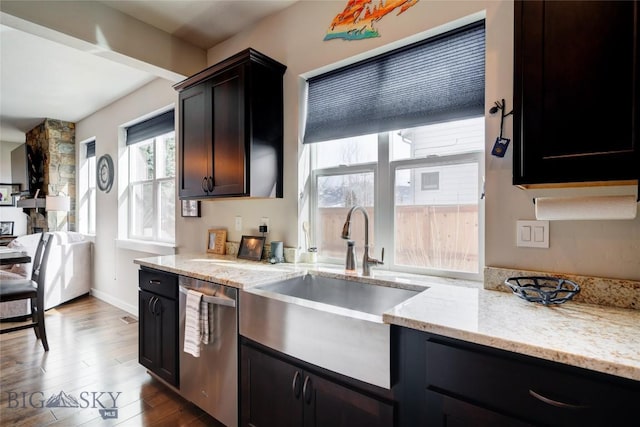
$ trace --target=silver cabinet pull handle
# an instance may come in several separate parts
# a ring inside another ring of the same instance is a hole
[[[295,398],[298,399],[300,396],[300,380],[299,382],[300,376],[300,371],[296,371],[294,375],[293,381],[292,384],[292,390]]]
[[[303,386],[303,390],[302,392],[305,403],[309,404],[311,402],[312,394],[311,388],[312,386],[312,381],[311,379],[308,375],[305,379]]]
[[[153,310],[153,306],[156,297],[152,296],[148,303],[148,310],[151,315],[153,315],[155,314]]]
[[[201,186],[203,190],[205,193],[208,192],[207,185],[207,177],[205,176],[202,181]]]
[[[589,407],[587,406],[577,404],[564,402],[549,398],[529,388],[529,394],[533,397],[549,405],[560,408],[573,409],[584,409]]]
[[[152,297],[151,301],[150,302],[150,308],[151,314],[156,315],[160,314],[156,312],[156,306],[159,301],[160,300],[156,297]]]
[[[156,285],[154,286],[161,285],[161,281],[159,280],[155,280],[151,279],[153,280],[149,280],[149,284],[152,285]]]

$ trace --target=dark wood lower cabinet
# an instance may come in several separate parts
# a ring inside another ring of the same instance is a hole
[[[533,426],[533,424],[524,423],[518,420],[484,408],[435,392],[427,390],[425,395],[426,399],[425,409],[426,419],[426,425],[433,426],[460,427],[522,427]]]
[[[139,363],[143,365],[170,384],[179,387],[178,326],[177,276],[159,271],[147,269],[141,269],[139,275]]]
[[[351,388],[316,373],[305,366],[281,359],[275,354],[244,343],[241,346],[241,379],[240,426],[266,427],[273,426],[283,427],[306,426],[329,427],[356,427],[360,426],[375,427],[393,427],[394,406],[391,402]]]
[[[305,405],[305,426],[354,426],[389,427],[393,426],[393,405],[376,399],[330,381],[319,376],[307,374],[304,381],[308,381],[309,392],[305,394],[303,385],[303,396],[305,403],[311,410],[310,412]]]
[[[623,426],[638,425],[637,406],[640,401],[640,382],[462,341],[400,327],[392,327],[392,333],[396,339],[398,354],[398,382],[394,392],[398,407],[398,425],[407,427],[424,426],[522,426],[528,425],[545,426]]]
[[[301,394],[303,378],[299,368],[247,346],[243,345],[241,349],[241,421],[240,425],[262,427],[277,425],[284,427],[292,427],[301,425],[303,413]]]

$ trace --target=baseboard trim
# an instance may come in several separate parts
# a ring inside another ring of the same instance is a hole
[[[91,295],[99,299],[123,310],[138,317],[138,307],[134,305],[129,304],[107,293],[98,290],[94,288],[91,288]]]

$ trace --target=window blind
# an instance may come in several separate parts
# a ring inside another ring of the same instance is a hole
[[[94,140],[86,143],[86,158],[96,157],[95,156],[95,140]]]
[[[477,116],[484,114],[485,48],[485,27],[484,20],[458,29],[309,79],[307,113],[303,142],[310,143],[382,132]]]
[[[164,113],[133,125],[126,128],[126,145],[131,145],[169,132],[175,129],[174,120],[174,110],[171,110]]]

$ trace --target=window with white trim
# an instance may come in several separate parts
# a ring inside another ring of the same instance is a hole
[[[381,247],[385,247],[385,267],[395,270],[467,278],[479,278],[483,262],[480,197],[484,164],[484,23],[481,22],[399,50],[330,73],[310,79],[304,143],[309,143],[311,164],[310,211],[313,238],[321,260],[327,262],[344,263],[347,243],[339,237],[348,211],[355,204],[364,207],[369,214],[369,255],[379,259]],[[351,230],[360,262],[364,241],[364,218],[357,212],[352,218]],[[414,91],[404,91],[389,107],[388,114],[383,111],[385,102],[368,96],[375,92],[380,96],[396,96],[393,86],[409,84]],[[353,87],[358,87],[356,93],[366,93],[367,105],[360,106],[357,95],[347,93]],[[366,111],[372,104],[376,120],[366,120]],[[411,73],[412,67],[429,68],[428,74]],[[451,49],[457,52],[455,64],[448,59]],[[419,109],[421,102],[426,109],[422,115],[409,109]],[[337,102],[328,107],[324,97],[328,97]],[[404,114],[387,119],[403,108]],[[416,74],[419,81],[406,83]],[[373,76],[374,82],[362,82]]]
[[[95,139],[84,143],[84,160],[81,164],[79,175],[79,182],[80,198],[78,202],[79,230],[83,233],[93,235],[96,233],[96,170]]]
[[[433,171],[429,172],[421,172],[421,191],[435,190],[439,190],[439,183],[440,171]]]
[[[127,128],[127,149],[129,170],[128,185],[128,239],[143,240],[170,243],[175,243],[175,185],[176,151],[174,125],[174,115],[172,111]]]

